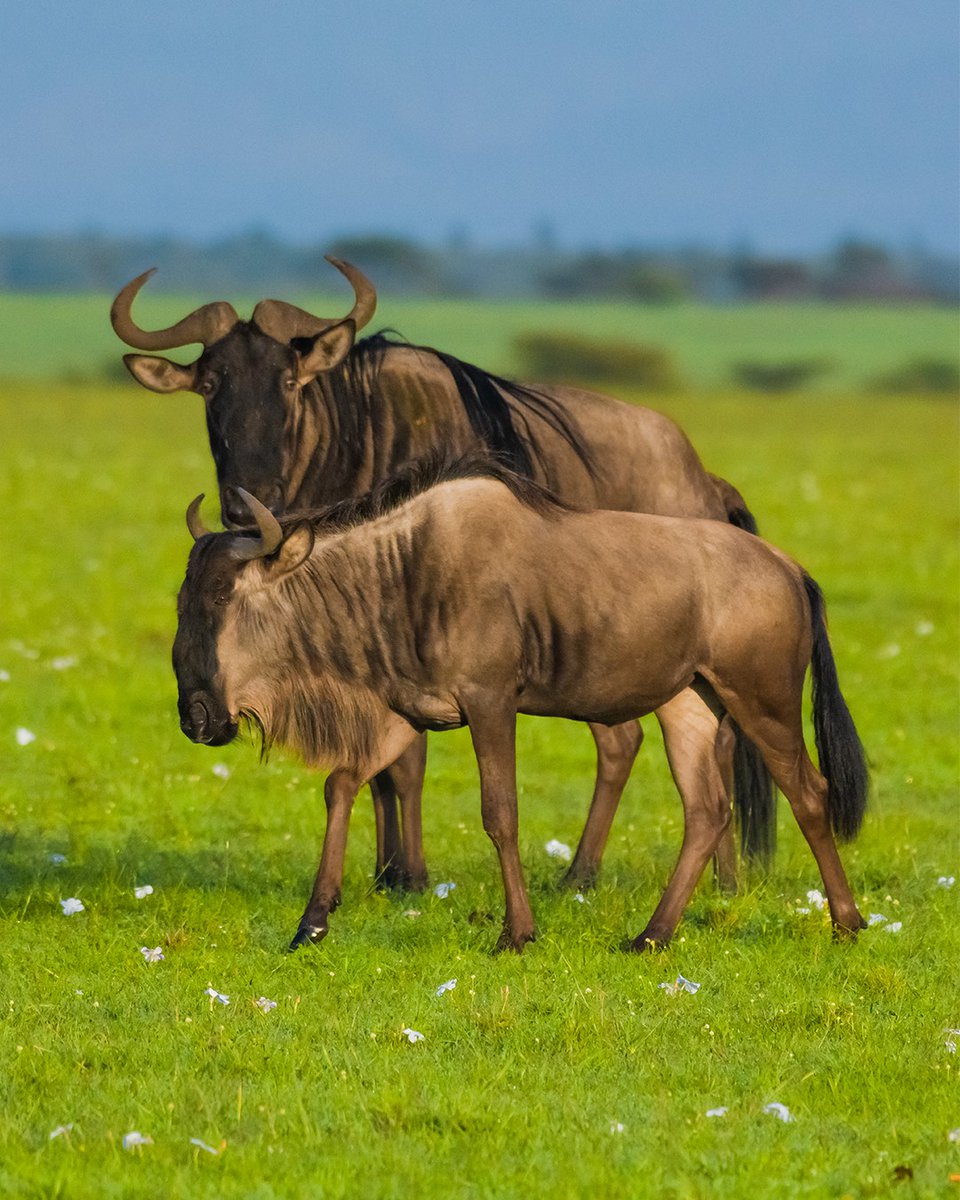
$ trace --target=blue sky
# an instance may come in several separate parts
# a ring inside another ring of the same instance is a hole
[[[384,231],[435,241],[462,232],[481,244],[522,243],[544,222],[569,246],[695,242],[726,246],[747,242],[768,252],[820,250],[848,233],[957,252],[958,22],[956,0],[729,0],[638,0],[587,5],[560,0],[489,0],[480,6],[421,0],[357,3],[175,0],[77,0],[69,5],[35,0],[6,15],[0,48],[1,161],[0,232],[164,232],[206,239],[262,226],[294,240],[320,242],[345,233]]]

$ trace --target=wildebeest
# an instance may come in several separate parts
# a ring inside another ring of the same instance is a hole
[[[514,741],[517,712],[613,724],[640,717],[688,693],[697,699],[700,733],[719,749],[733,719],[752,739],[790,805],[819,865],[835,929],[852,933],[863,926],[830,829],[847,838],[857,833],[866,804],[867,776],[862,747],[838,684],[819,588],[796,563],[762,540],[725,523],[596,510],[584,513],[562,505],[536,484],[492,465],[466,462],[437,475],[414,471],[360,499],[281,524],[268,509],[244,493],[260,534],[208,533],[198,518],[199,497],[187,511],[194,542],[180,595],[173,657],[182,730],[195,741],[218,746],[233,739],[244,716],[259,726],[263,737],[297,749],[309,765],[333,767],[326,784],[327,825],[319,873],[291,948],[322,938],[340,895],[349,816],[357,789],[395,759],[421,730],[468,726],[480,769],[482,821],[499,854],[507,907],[498,947],[520,950],[535,934],[519,856]],[[731,818],[727,790],[715,752],[684,783],[685,832],[679,860],[657,909],[631,946],[640,950],[669,940],[698,879]],[[801,715],[803,681],[809,665],[813,683],[813,719],[821,770],[815,768],[804,745]]]
[[[276,514],[361,495],[411,462],[435,455],[487,454],[548,487],[575,506],[705,518],[756,528],[737,489],[706,472],[688,439],[674,422],[654,411],[572,388],[515,385],[443,353],[377,336],[354,343],[355,335],[373,316],[377,293],[359,270],[345,262],[330,259],[352,284],[356,301],[347,318],[323,319],[282,301],[262,300],[245,322],[226,301],[205,305],[169,328],[148,332],[132,321],[132,302],[152,272],[139,276],[118,293],[110,314],[115,331],[128,345],[152,351],[201,342],[204,351],[194,363],[184,366],[156,356],[126,354],[124,361],[138,382],[158,392],[192,390],[203,396],[225,524],[239,525],[249,518],[239,488],[255,494]],[[426,746],[421,739],[372,783],[377,814],[377,876],[415,888],[427,882],[419,821]],[[634,721],[614,728],[591,724],[598,751],[597,780],[585,829],[567,880],[582,887],[595,877],[614,814],[643,736]],[[735,793],[746,851],[761,857],[773,843],[772,787],[754,751],[737,740]],[[681,788],[713,748],[700,739],[697,697],[687,696],[658,711],[672,768]],[[735,873],[732,841],[726,839],[721,875],[729,886]],[[397,827],[396,796],[400,798],[404,836]]]

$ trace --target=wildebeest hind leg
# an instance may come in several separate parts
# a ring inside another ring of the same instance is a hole
[[[654,949],[667,943],[672,936],[694,889],[709,859],[716,849],[731,820],[730,798],[718,761],[718,749],[723,751],[728,733],[726,726],[703,700],[690,690],[676,697],[656,712],[663,730],[666,750],[672,773],[684,806],[684,834],[679,858],[661,899],[645,928],[629,945],[630,950],[641,951]]]
[[[597,776],[589,813],[572,864],[562,879],[566,886],[582,889],[591,887],[595,884],[602,856],[622,794],[643,739],[642,729],[637,721],[632,721],[614,726],[589,724],[597,749]]]
[[[492,706],[487,696],[480,696],[472,703],[462,698],[479,769],[481,789],[481,809],[484,828],[497,850],[502,873],[506,903],[503,928],[495,950],[513,949],[518,952],[535,937],[535,928],[519,857],[515,743],[516,710],[512,706],[494,699]]]
[[[422,844],[421,801],[426,762],[426,735],[420,735],[396,761],[370,781],[375,813],[377,844],[375,879],[378,887],[400,890],[422,891],[427,885],[428,879]],[[398,801],[400,808],[400,823],[397,811]]]

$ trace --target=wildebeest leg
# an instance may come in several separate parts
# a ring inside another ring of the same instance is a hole
[[[320,941],[328,932],[328,915],[339,906],[349,821],[356,793],[362,782],[355,774],[344,771],[334,771],[326,780],[324,794],[327,811],[327,823],[320,865],[316,876],[312,894],[290,946],[291,951],[307,943]]]
[[[411,891],[423,891],[428,885],[428,875],[423,850],[421,811],[421,803],[425,771],[427,746],[426,735],[420,735],[389,769],[400,804],[402,828],[402,853],[399,886]]]
[[[597,776],[588,816],[572,863],[564,877],[563,884],[580,889],[589,888],[595,884],[602,856],[623,791],[643,739],[643,732],[638,722],[632,721],[614,726],[607,726],[591,723],[589,727],[597,746]]]
[[[290,946],[293,951],[306,943],[320,941],[327,934],[329,914],[339,905],[350,816],[356,794],[360,787],[401,756],[417,736],[411,725],[395,714],[387,714],[374,760],[361,770],[334,770],[326,780],[324,792],[327,814],[327,823],[320,863],[311,896]]]
[[[480,774],[482,819],[484,828],[497,850],[503,878],[505,897],[505,913],[503,929],[494,950],[512,949],[521,952],[525,944],[535,939],[534,921],[525,886],[519,854],[515,740],[516,709],[495,700],[492,707],[486,695],[469,704],[461,698],[469,726]]]
[[[687,690],[656,711],[662,727],[669,764],[684,806],[684,834],[679,858],[661,899],[645,928],[630,944],[629,949],[640,951],[657,948],[670,940],[695,887],[731,820],[730,798],[718,760],[718,747],[724,753],[729,735],[727,718],[720,719],[697,693]]]
[[[738,885],[737,869],[738,861],[733,823],[729,822],[726,827],[714,855],[714,874],[716,885],[724,892],[733,893],[737,891]],[[734,793],[734,755],[736,747],[736,735],[731,721],[722,721],[716,740],[716,753],[719,770],[727,796],[732,797]]]
[[[804,744],[799,723],[790,722],[755,716],[749,735],[756,745],[777,785],[786,796],[801,830],[813,853],[821,874],[835,932],[839,934],[852,935],[867,925],[858,909],[842,865],[832,831],[827,801],[828,783],[812,762]],[[743,729],[748,728],[737,718]]]
[[[377,774],[369,783],[374,808],[376,839],[376,858],[374,878],[377,887],[394,889],[402,886],[402,861],[403,845],[398,817],[397,793],[392,775],[392,767]]]

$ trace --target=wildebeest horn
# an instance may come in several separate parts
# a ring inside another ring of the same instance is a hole
[[[155,273],[156,268],[152,268],[129,282],[117,295],[112,305],[110,316],[114,331],[129,346],[143,350],[162,350],[197,343],[207,346],[225,336],[239,319],[232,305],[224,301],[213,302],[199,308],[169,328],[152,331],[142,330],[132,319],[131,310],[134,299],[147,280]]]
[[[199,513],[200,506],[204,498],[204,494],[200,494],[189,504],[186,514],[187,527],[195,541],[211,532],[205,525]]]
[[[273,513],[255,497],[241,487],[237,487],[236,491],[240,495],[252,514],[260,531],[261,536],[258,543],[252,543],[250,549],[243,557],[252,559],[269,556],[277,549],[283,539],[283,533],[280,525]]]
[[[354,290],[355,302],[353,309],[345,318],[328,319],[320,318],[296,306],[283,301],[266,299],[259,302],[253,312],[252,319],[264,333],[280,342],[289,342],[296,338],[315,338],[326,329],[347,319],[353,320],[357,330],[362,329],[371,319],[376,308],[377,298],[375,288],[362,272],[350,263],[327,255],[327,260],[347,278]]]

